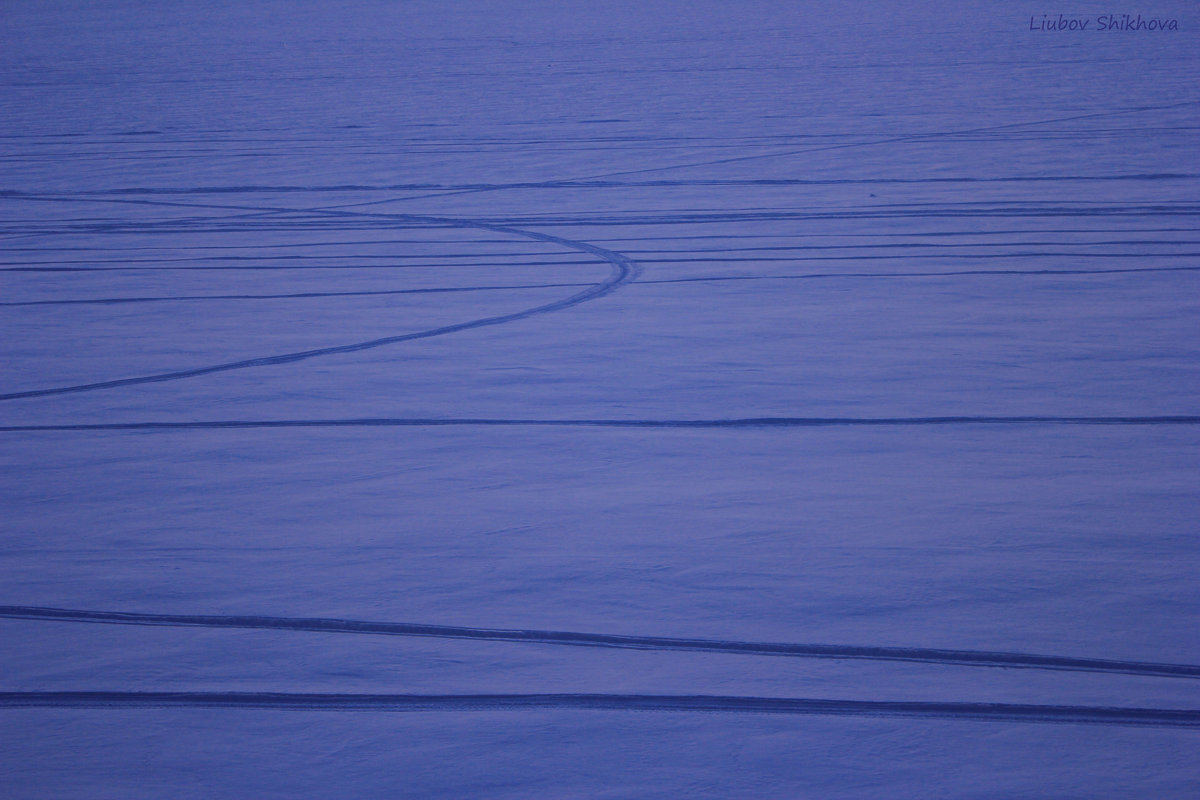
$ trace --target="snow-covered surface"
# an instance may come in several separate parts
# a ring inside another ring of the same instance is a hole
[[[639,636],[1005,652],[1200,665],[1198,512],[1200,16],[1191,2],[1130,9],[1072,2],[1076,17],[1128,12],[1179,20],[1179,32],[1030,32],[1029,17],[1062,10],[999,3],[465,2],[7,3],[0,14],[2,336],[0,605],[0,736],[0,791],[6,797],[1197,797],[1200,708],[1196,677],[644,649],[226,627],[154,627],[11,618],[41,607],[141,614],[300,617]],[[713,696],[1193,710],[1186,728],[985,719],[947,712],[898,717],[576,708],[441,708],[423,711],[133,707],[133,693],[170,691],[210,698],[297,694]],[[113,692],[105,708],[76,708],[58,694],[33,707],[13,707],[30,692]]]

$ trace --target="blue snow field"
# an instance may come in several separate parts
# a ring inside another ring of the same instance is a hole
[[[7,798],[1192,798],[1200,796],[1200,283],[1200,15],[1194,2],[1022,6],[1000,3],[422,0],[181,2],[7,2],[0,15],[0,796]]]

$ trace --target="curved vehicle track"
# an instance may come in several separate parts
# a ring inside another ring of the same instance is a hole
[[[382,216],[408,222],[490,231],[557,245],[595,256],[611,265],[609,278],[563,299],[507,314],[481,318],[425,330],[352,343],[139,376],[89,383],[0,394],[0,400],[14,400],[94,391],[113,388],[184,379],[235,370],[292,363],[319,357],[356,352],[408,341],[444,335],[516,321],[537,315],[563,310],[606,295],[637,278],[637,268],[633,261],[621,253],[594,245],[538,232],[496,224],[455,218],[402,214],[388,214],[328,211],[321,209],[308,209],[304,211],[330,214],[336,216]],[[256,208],[259,212],[273,212],[282,209]],[[148,204],[166,204],[147,200]]]

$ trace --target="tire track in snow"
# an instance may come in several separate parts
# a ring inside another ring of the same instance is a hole
[[[22,399],[75,393],[183,379],[239,369],[286,364],[324,356],[357,352],[397,343],[438,336],[511,322],[572,307],[604,296],[633,280],[637,274],[637,266],[623,254],[594,245],[537,232],[484,222],[447,218],[396,214],[387,216],[402,220],[416,221],[462,228],[472,228],[513,235],[561,246],[593,255],[611,264],[612,272],[609,278],[569,297],[512,313],[477,319],[426,330],[349,344],[223,363],[190,369],[69,386],[30,390],[0,394],[0,400]]]
[[[871,147],[883,145],[935,141],[977,134],[992,134],[1002,131],[1068,122],[1187,107],[1200,104],[1196,99],[1169,104],[1131,107],[1117,110],[979,127],[974,128],[899,135],[873,140],[809,146],[756,154],[613,172],[592,176],[581,180],[620,177],[704,166],[710,166],[808,154],[814,152]],[[1077,131],[1066,131],[1067,136],[1077,135]]]
[[[361,260],[393,261],[469,259],[484,259],[489,263],[499,258],[532,257],[547,256],[545,252],[476,252],[472,253],[396,254],[333,254],[329,255],[295,254],[273,256],[257,255],[220,255],[148,258],[100,258],[58,259],[47,261],[0,262],[3,267],[48,265],[117,263],[129,265],[159,264],[183,262],[237,262],[248,261],[257,262],[280,261],[296,262],[309,261],[344,261],[352,259]],[[555,264],[560,262],[527,262],[536,265],[546,263]],[[571,263],[590,263],[584,261]],[[1138,243],[1156,243],[1152,242],[1133,242]],[[421,244],[425,242],[411,242]]]
[[[988,276],[1070,276],[1168,272],[1189,272],[1200,271],[1200,266],[1178,266],[1174,267],[1152,267],[1097,269],[1003,269],[902,272],[870,272],[814,273],[791,275],[717,276],[656,280],[643,280],[638,283],[672,283],[737,280],[800,280],[845,278],[850,279],[923,278]],[[943,256],[950,259],[954,256]]]
[[[126,297],[0,302],[0,307],[93,304],[97,305],[164,302],[261,300],[280,299],[306,299],[332,297],[382,296],[393,295],[516,290],[555,288],[572,288],[595,285],[591,283],[553,283],[547,284],[503,285],[382,290],[327,292],[308,292],[281,294],[182,295],[178,296],[143,297]]]
[[[1200,103],[1194,99],[1177,103],[1149,106],[1137,106],[1109,111],[956,130],[931,131],[857,141],[807,145],[798,148],[793,146],[769,152],[617,171],[559,180],[580,181],[584,182],[685,169],[803,155],[828,151],[945,140],[971,141],[970,135],[982,135],[988,139],[1002,140],[1009,134],[1000,132],[1060,123],[1187,107]],[[496,191],[508,187],[485,185],[450,191],[417,194],[395,199],[402,201],[425,199],[437,199],[466,194]],[[1081,130],[1066,130],[1059,135],[1074,141],[1080,138]],[[364,203],[344,204],[343,208],[375,204],[381,201],[369,201]],[[1016,130],[1018,137],[1023,133]]]
[[[662,188],[703,186],[726,187],[759,186],[833,186],[848,185],[1018,183],[1106,182],[1183,180],[1200,178],[1200,173],[1178,172],[1174,173],[1137,173],[1114,175],[1068,175],[1046,176],[1017,175],[990,177],[854,178],[801,179],[797,178],[760,178],[720,179],[714,178],[637,180],[569,179],[499,183],[474,183],[454,184],[432,183],[370,184],[202,186],[166,188],[145,186],[108,189],[69,193],[73,197],[94,197],[140,195],[205,195],[311,193],[326,195],[338,192],[459,191],[487,191],[567,188]],[[0,198],[20,198],[29,193],[11,190],[0,192]],[[52,193],[35,193],[44,196]]]
[[[1175,426],[1200,424],[1200,415],[1175,415],[1171,416],[1121,416],[1099,417],[1045,416],[978,416],[843,418],[785,417],[674,420],[662,419],[511,419],[489,418],[369,418],[293,420],[227,420],[162,422],[87,423],[0,426],[0,432],[153,431],[276,428],[400,427],[562,427],[716,429],[940,426],[981,425],[992,426],[1015,425],[1087,425],[1134,426],[1167,425]]]
[[[358,227],[341,225],[338,230],[404,229],[404,224],[450,228],[472,227],[523,236],[529,234],[524,226],[564,226],[568,227],[698,225],[737,222],[901,220],[1071,218],[1106,220],[1133,217],[1192,217],[1200,215],[1200,205],[1189,202],[1125,203],[1074,201],[967,201],[948,203],[905,203],[820,207],[717,209],[710,208],[682,209],[667,213],[645,211],[633,212],[534,214],[465,220],[389,212],[347,211],[348,206],[331,206],[299,209],[279,207],[132,199],[70,197],[25,195],[21,199],[32,202],[96,202],[253,212],[242,217],[289,214],[294,216],[272,218],[276,223],[289,223],[308,231],[325,229],[320,225],[338,218],[352,218]],[[175,233],[181,219],[167,219],[115,225],[111,222],[85,224],[78,228],[66,228],[70,232],[143,232],[147,230]],[[257,228],[240,225],[211,227],[213,222],[239,222],[239,216],[191,218],[210,227],[191,229],[195,232],[256,232]],[[390,198],[351,205],[356,206],[383,205],[397,200]],[[1195,228],[1178,228],[1182,232],[1195,233]]]
[[[349,264],[227,265],[165,266],[154,267],[134,266],[93,266],[89,267],[45,266],[14,266],[0,267],[0,272],[31,273],[48,273],[159,272],[281,271],[351,271],[384,270],[390,271],[407,270],[449,269],[481,267],[491,269],[501,266],[506,268],[560,266],[595,266],[594,262],[585,260],[525,261],[508,261],[498,264],[493,260],[482,262],[446,264],[417,263],[413,264]]]
[[[332,297],[378,296],[411,294],[570,288],[595,285],[590,283],[548,283],[544,284],[528,284],[332,292],[312,292],[276,294],[192,295],[149,297],[120,297],[0,302],[0,307],[15,307],[69,305],[95,305],[166,302],[301,299]],[[1200,265],[1174,267],[1151,267],[1090,270],[1084,269],[976,270],[876,273],[816,273],[788,275],[713,276],[666,279],[638,280],[639,285],[740,281],[933,278],[948,277],[1028,276],[1033,277],[1078,276],[1141,273],[1176,272],[1198,272]],[[639,264],[660,262],[639,260]]]
[[[588,237],[591,242],[620,242],[618,243],[717,240],[729,241],[752,240],[809,240],[823,238],[866,240],[916,238],[922,239],[951,237],[990,238],[1001,236],[1039,234],[1098,234],[1113,235],[1127,233],[1197,233],[1193,227],[1077,228],[1011,228],[988,230],[965,229],[949,230],[925,230],[887,233],[858,231],[846,231],[826,233],[801,232],[777,233],[741,233],[667,234],[648,236]],[[1112,244],[1104,241],[1079,241],[1066,244]],[[1171,244],[1180,240],[1152,240],[1153,244]],[[990,246],[985,242],[978,245],[966,243],[959,245],[952,244],[943,246]],[[1005,242],[994,242],[995,247],[1011,246]],[[628,253],[634,254],[648,251],[628,249]],[[733,248],[730,252],[739,252],[747,248]],[[868,248],[874,245],[861,245]]]
[[[875,260],[898,261],[949,259],[962,261],[1001,260],[1020,258],[1125,259],[1142,259],[1199,258],[1200,252],[1127,252],[1111,253],[1037,251],[986,253],[942,253],[792,256],[753,256],[736,258],[737,263],[775,263],[869,261]],[[221,265],[171,266],[146,267],[142,266],[81,266],[77,267],[33,265],[17,266],[0,266],[0,272],[96,273],[101,272],[241,271],[390,270],[444,268],[496,267],[494,263],[425,264]],[[953,273],[832,273],[821,277],[878,277],[941,274],[1042,274],[1046,272],[1068,274],[1091,274],[1109,271],[1194,271],[1200,268],[1195,266],[1151,268],[1131,268],[1123,270],[1048,270],[960,271]],[[670,264],[729,263],[732,258],[704,255],[704,251],[697,251],[702,255],[686,255],[676,258],[639,258],[639,264]],[[542,261],[506,262],[504,267],[590,266],[591,262],[579,260],[565,261]],[[877,245],[877,249],[888,249],[891,245]]]
[[[588,215],[584,213],[496,218],[497,223],[518,226],[570,227],[700,225],[765,222],[816,221],[970,220],[984,218],[1007,219],[1040,219],[1063,218],[1097,219],[1157,217],[1200,217],[1200,205],[1182,203],[1135,205],[1050,205],[1033,202],[998,205],[968,203],[923,207],[908,206],[884,207],[857,206],[852,210],[815,211],[806,209],[738,210],[702,210],[664,214],[631,212]]]
[[[912,233],[843,232],[826,234],[804,233],[738,234],[730,233],[712,234],[664,235],[648,237],[593,238],[591,242],[655,242],[674,241],[766,239],[777,240],[829,238],[848,239],[871,239],[951,237],[991,238],[999,236],[1059,234],[1196,233],[1196,228],[1159,227],[1155,228],[1013,228],[997,230],[924,230]],[[1020,241],[1016,242],[935,244],[922,242],[927,247],[959,247],[1064,245],[1159,244],[1200,244],[1200,241],[1172,239],[1110,241],[1106,240],[1059,242]],[[230,245],[209,244],[175,249],[192,250],[278,250],[346,246],[345,241],[312,241],[308,242],[287,242],[270,245],[254,244]],[[89,252],[163,250],[162,246],[125,245],[118,247],[85,247],[73,246],[19,247],[3,248],[0,252]],[[392,245],[463,244],[459,239],[424,239],[382,239],[356,240],[350,243],[358,245]],[[814,249],[881,248],[894,245],[865,244],[861,245],[817,245]],[[676,253],[689,251],[669,250],[641,250],[623,249],[631,257],[646,253]],[[742,252],[751,250],[776,248],[741,247],[716,250],[711,248],[699,252]],[[472,244],[512,244],[510,239],[471,239]],[[789,246],[782,249],[807,249],[803,246]],[[498,257],[513,254],[494,253]],[[66,231],[51,231],[51,233],[70,233]]]
[[[24,606],[0,606],[0,618],[31,620],[150,626],[257,629],[442,638],[661,651],[680,651],[813,658],[916,662],[943,665],[1115,673],[1155,677],[1200,678],[1200,666],[987,651],[738,641],[537,630],[516,630],[320,618],[154,614],[79,610]]]
[[[950,702],[880,701],[693,695],[590,694],[480,694],[458,695],[285,693],[228,692],[144,692],[78,691],[70,692],[0,692],[0,709],[39,708],[122,709],[213,708],[264,710],[412,712],[554,709],[712,713],[745,713],[835,716],[924,718],[957,720],[1185,728],[1200,729],[1200,710]]]
[[[626,250],[627,255],[639,255],[639,262],[645,262],[645,256],[674,256],[707,255],[769,251],[804,252],[818,252],[852,250],[922,250],[1031,247],[1139,245],[1179,246],[1200,244],[1200,239],[1116,239],[1084,241],[1023,240],[1002,242],[913,242],[846,244],[757,246],[734,248],[705,248],[697,250],[669,249]],[[396,261],[466,259],[488,259],[522,257],[533,258],[547,256],[544,252],[476,252],[470,253],[398,254],[330,254],[326,255],[300,254],[270,256],[248,255],[218,255],[147,258],[85,258],[44,261],[0,262],[0,267],[61,266],[67,264],[86,265],[112,263],[135,265],[189,262],[345,261],[350,259]],[[1059,251],[1016,252],[1020,256],[1049,254],[1076,255]],[[1160,253],[1114,253],[1118,257],[1138,257]],[[11,248],[1,252],[33,252],[44,253],[47,249],[40,250]],[[409,241],[394,244],[430,244],[439,242]],[[561,262],[525,262],[533,265],[556,264]],[[88,248],[89,252],[103,252],[102,248]],[[898,238],[906,234],[891,234]],[[919,237],[927,234],[908,234]]]

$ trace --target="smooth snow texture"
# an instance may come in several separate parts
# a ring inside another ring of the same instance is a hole
[[[6,797],[1193,797],[1200,793],[1197,446],[1200,442],[1199,16],[1190,2],[1127,10],[1084,1],[1061,13],[1094,21],[1085,31],[1037,28],[1044,10],[984,2],[918,4],[379,2],[9,3],[0,26],[0,509],[0,792]],[[1096,31],[1099,14],[1178,19],[1178,31]]]

